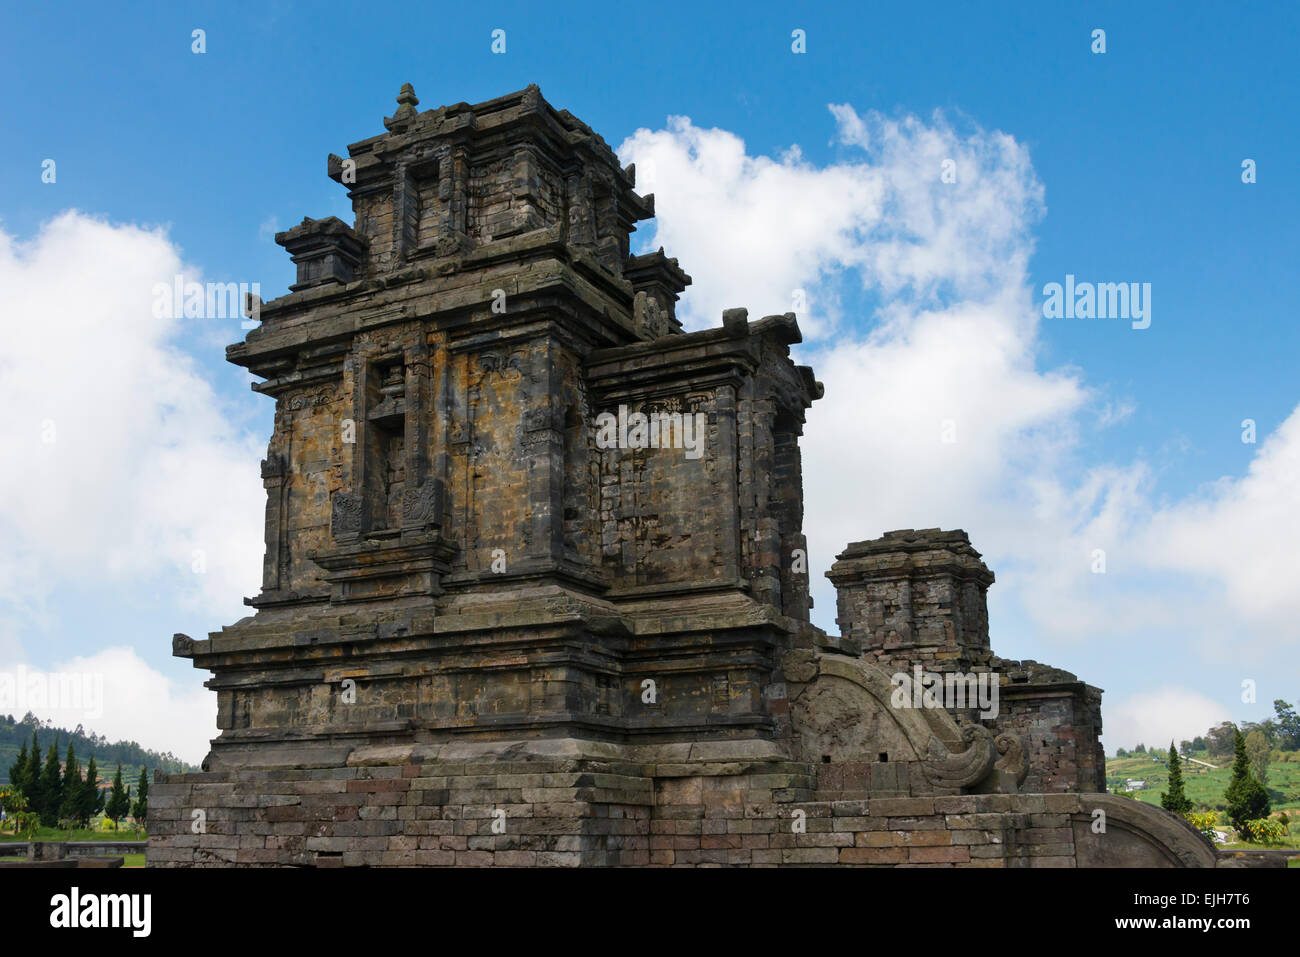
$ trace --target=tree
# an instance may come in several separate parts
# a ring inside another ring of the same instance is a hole
[[[1249,738],[1251,731],[1256,731],[1260,732],[1271,749],[1277,737],[1277,727],[1271,718],[1261,722],[1244,722],[1241,726],[1241,731]]]
[[[98,785],[98,769],[93,754],[89,760],[87,768],[86,778],[82,785],[78,813],[79,819],[87,823],[104,808],[104,796]]]
[[[1197,736],[1191,743],[1192,750],[1201,751],[1207,750],[1208,747],[1207,742],[1204,736]]]
[[[5,813],[6,817],[12,818],[18,813],[28,810],[25,797],[20,790],[13,786],[12,782],[7,786],[0,786],[0,807]]]
[[[65,762],[61,802],[59,812],[59,817],[72,819],[76,822],[80,817],[80,801],[82,793],[83,782],[79,765],[76,758],[73,743],[69,741]]]
[[[1276,699],[1273,703],[1275,711],[1279,746],[1281,750],[1300,750],[1300,716],[1290,704],[1281,699]]]
[[[132,804],[131,815],[138,823],[143,823],[147,820],[148,806],[148,782],[146,769],[142,767],[137,787],[137,800]]]
[[[53,827],[57,825],[62,799],[63,784],[56,743],[51,743],[47,752],[46,761],[41,773],[38,786],[38,803],[32,808],[38,815],[42,827]]]
[[[105,813],[109,819],[113,821],[115,830],[119,821],[128,814],[129,806],[129,790],[123,786],[121,766],[119,762],[113,783],[111,792],[105,804]]]
[[[28,761],[27,770],[24,776],[24,793],[27,799],[30,811],[34,813],[38,798],[41,770],[41,761],[37,738],[37,733],[33,729],[32,746],[28,754]]]
[[[24,780],[27,772],[28,752],[26,740],[24,739],[19,753],[14,764],[9,769],[9,781],[14,790],[21,794],[25,792],[25,785]]]
[[[1181,770],[1181,762],[1171,739],[1168,762],[1169,772],[1169,791],[1161,794],[1161,805],[1164,809],[1185,817],[1193,808],[1193,802],[1185,795]]]
[[[1230,821],[1240,834],[1247,835],[1246,822],[1267,817],[1272,807],[1266,790],[1251,772],[1250,763],[1244,737],[1238,729],[1235,733],[1234,748],[1234,760],[1231,780],[1224,794],[1227,805],[1227,814]]]
[[[1134,750],[1133,754],[1146,754],[1146,747],[1143,743],[1139,743]]]
[[[1231,722],[1222,722],[1221,724],[1209,730],[1207,736],[1210,753],[1220,755],[1232,753],[1234,749],[1234,737],[1237,731],[1236,726]]]
[[[0,806],[4,811],[6,819],[12,824],[14,835],[26,834],[30,836],[35,824],[35,817],[29,809],[26,797],[20,790],[11,786],[0,786]]]
[[[1255,776],[1261,784],[1267,785],[1268,767],[1271,757],[1271,745],[1265,734],[1258,728],[1245,735],[1245,743],[1252,770]]]

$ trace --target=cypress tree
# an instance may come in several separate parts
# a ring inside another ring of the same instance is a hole
[[[1171,740],[1168,763],[1169,769],[1169,791],[1161,794],[1161,805],[1164,809],[1183,816],[1191,812],[1194,804],[1185,795],[1181,770],[1181,764],[1176,748]]]
[[[79,820],[80,801],[83,784],[80,768],[76,758],[73,744],[70,739],[66,755],[62,793],[59,813],[59,817]]]
[[[1225,792],[1225,798],[1229,820],[1240,834],[1244,834],[1246,821],[1267,817],[1272,807],[1266,790],[1251,772],[1251,767],[1244,736],[1237,729],[1234,740],[1234,761],[1231,780]]]
[[[28,752],[26,740],[24,739],[19,753],[15,762],[9,769],[9,782],[18,793],[26,794],[26,789],[24,781],[27,772]]]
[[[98,787],[98,769],[93,754],[88,761],[86,778],[82,785],[79,801],[78,816],[81,820],[87,822],[102,810],[104,801],[102,793]]]
[[[113,821],[116,828],[118,822],[129,812],[129,791],[123,785],[121,766],[119,762],[113,783],[111,792],[106,802],[105,811],[106,815]]]
[[[38,787],[39,805],[37,811],[42,827],[56,827],[61,806],[63,786],[62,778],[56,743],[51,743],[48,750],[44,767],[41,773]]]
[[[138,824],[143,824],[147,818],[148,806],[148,782],[146,769],[142,767],[137,787],[137,799],[132,805],[131,814]]]
[[[28,762],[24,780],[25,789],[24,793],[28,801],[29,809],[35,813],[38,798],[41,772],[41,764],[40,753],[37,740],[37,733],[33,729],[32,746],[28,753]]]

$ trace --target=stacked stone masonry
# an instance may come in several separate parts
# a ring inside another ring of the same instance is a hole
[[[812,800],[812,777],[801,767],[725,776],[648,778],[620,769],[581,771],[523,763],[490,762],[449,768],[445,764],[179,775],[168,782],[168,792],[151,811],[151,826],[176,823],[182,831],[162,841],[151,838],[150,866],[764,866],[1061,867],[1139,864],[1204,867],[1214,856],[1188,824],[1172,822],[1156,855],[1148,835],[1134,836],[1155,809],[1106,795],[970,795]],[[208,807],[205,833],[185,833],[192,807]],[[1109,836],[1093,830],[1098,809],[1114,814]]]

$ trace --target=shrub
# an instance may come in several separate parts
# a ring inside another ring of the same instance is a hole
[[[1287,826],[1280,821],[1270,818],[1260,818],[1243,822],[1242,836],[1253,842],[1271,845],[1280,843],[1287,836],[1288,830]]]

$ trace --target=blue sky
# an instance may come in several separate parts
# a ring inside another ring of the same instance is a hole
[[[908,324],[985,298],[989,284],[1041,300],[1042,285],[1065,279],[1151,283],[1152,327],[1138,332],[1119,320],[1043,320],[1018,343],[1026,353],[1012,364],[1030,403],[1043,398],[1042,416],[993,403],[998,445],[952,464],[930,498],[883,495],[890,503],[842,517],[811,514],[840,538],[812,536],[817,577],[842,544],[901,526],[964,526],[1000,577],[990,594],[994,650],[1058,664],[1107,689],[1108,730],[1133,736],[1165,732],[1141,718],[1152,711],[1181,715],[1189,738],[1215,717],[1262,718],[1273,698],[1300,696],[1293,574],[1284,567],[1300,488],[1284,427],[1300,400],[1293,282],[1300,257],[1300,142],[1296,121],[1295,5],[1090,4],[1085,11],[1025,4],[829,5],[807,11],[791,4],[705,5],[556,5],[140,4],[124,9],[80,2],[0,11],[0,81],[10,93],[0,111],[0,224],[14,269],[31,265],[44,225],[73,209],[114,229],[163,227],[168,248],[208,279],[260,282],[266,300],[285,292],[293,266],[270,236],[307,216],[352,219],[344,191],[325,177],[325,155],[378,132],[401,82],[413,82],[423,108],[488,99],[536,82],[552,105],[575,112],[628,160],[656,159],[660,219],[633,239],[711,245],[670,200],[708,187],[706,151],[742,142],[746,167],[716,190],[720,220],[734,198],[777,203],[762,191],[776,172],[823,190],[836,169],[865,181],[922,150],[926,135],[974,150],[977,177],[990,184],[1012,159],[996,136],[1015,141],[1015,182],[1042,187],[1013,210],[997,249],[1026,254],[1026,267],[973,287],[943,282],[900,291],[869,276],[878,231],[854,231],[791,279],[813,294],[802,360],[832,371],[850,347],[923,349],[918,324],[886,343],[873,338],[902,301]],[[187,714],[214,708],[193,690],[201,677],[169,656],[172,631],[201,635],[243,615],[239,591],[218,582],[197,594],[172,565],[122,558],[60,574],[65,556],[27,526],[14,560],[28,576],[0,574],[0,659],[46,669],[125,647],[149,668],[161,711],[122,711],[123,729],[195,759],[206,749],[191,729],[181,744],[157,730],[170,703]],[[248,392],[246,373],[224,362],[224,345],[241,338],[237,320],[181,323],[156,346],[194,378],[167,386],[204,401],[152,409],[179,434],[141,447],[191,449],[218,410],[225,436],[215,454],[233,475],[266,444],[272,403]],[[760,315],[791,308],[726,284],[744,268],[668,246],[697,281],[682,305],[699,326],[719,295]],[[1071,578],[1042,547],[1023,544],[1040,520],[1042,538],[1112,541],[1106,580]],[[842,401],[852,380],[827,377],[827,398],[809,413],[809,442],[832,442],[821,407]],[[19,353],[48,363],[61,331],[10,303],[0,322],[38,326],[49,347]],[[50,364],[24,382],[96,393]],[[1256,518],[1281,558],[1249,569]],[[94,481],[102,463],[61,446],[62,464]],[[939,495],[968,469],[987,498]],[[184,466],[178,477],[158,515],[184,511]],[[95,521],[150,527],[107,501]],[[820,583],[815,621],[833,630],[832,597]],[[855,141],[835,104],[865,119],[868,140]],[[130,349],[135,327],[125,317],[106,349]],[[1252,485],[1249,475],[1272,440],[1271,470]],[[1242,679],[1257,679],[1259,705],[1240,703]],[[1059,587],[1061,615],[1089,619],[1075,628],[1047,612]],[[862,475],[844,475],[838,485],[871,497]],[[1244,418],[1256,420],[1259,442],[1240,441]],[[807,53],[791,53],[793,29],[806,30]],[[43,159],[57,161],[57,182],[41,183]],[[495,28],[506,30],[506,54],[489,51]],[[882,230],[897,240],[918,228],[906,221]],[[1241,182],[1243,159],[1257,162],[1257,183]],[[206,53],[191,52],[193,29],[206,30]],[[1090,52],[1095,28],[1106,30],[1106,53]],[[122,531],[134,550],[150,548],[148,536]],[[1054,375],[1076,384],[1071,396],[1053,390]],[[19,528],[22,515],[0,516],[0,530]],[[1108,488],[1090,507],[1081,489]],[[1212,609],[1187,619],[1192,598]],[[920,126],[890,133],[909,116]]]

